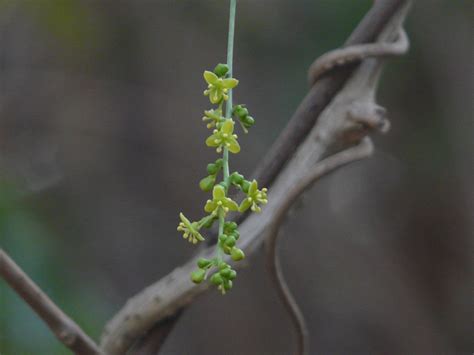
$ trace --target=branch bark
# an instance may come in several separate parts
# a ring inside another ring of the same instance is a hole
[[[314,125],[320,114],[349,78],[357,66],[356,64],[340,68],[314,83],[306,96],[298,107],[286,126],[268,152],[259,164],[253,175],[259,182],[261,186],[270,186],[279,172]],[[377,0],[352,33],[345,43],[344,47],[373,42],[380,34],[388,22],[393,18],[394,14],[407,4],[408,0]]]
[[[172,330],[177,320],[180,316],[182,312],[177,312],[176,314],[168,318],[157,324],[143,337],[134,345],[130,353],[134,355],[147,355],[156,354],[164,343],[167,337]]]
[[[83,355],[96,355],[103,354],[94,341],[85,334],[82,329],[59,308],[26,274],[7,254],[3,249],[0,249],[0,275],[11,287],[22,298],[48,326],[60,342],[70,349],[76,354]]]

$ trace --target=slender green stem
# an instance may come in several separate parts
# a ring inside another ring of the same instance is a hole
[[[219,237],[222,233],[223,235],[225,219],[224,217],[224,213],[225,212],[221,211],[219,213],[219,231],[218,233]],[[217,258],[220,262],[222,260],[223,254],[221,243],[220,239],[218,242],[217,251]]]
[[[231,78],[233,75],[233,52],[234,48],[235,26],[236,8],[237,0],[230,0],[229,28],[228,38],[227,57],[227,64],[229,68],[228,74]],[[227,148],[224,147],[223,154],[223,169],[224,181],[227,181],[229,176],[229,164],[228,157],[229,153]],[[225,114],[226,118],[231,118],[232,112],[233,103],[232,94],[232,89],[230,89],[228,93],[229,98],[226,103],[226,112]]]
[[[228,74],[231,78],[233,75],[233,54],[234,48],[235,26],[236,8],[237,0],[230,0],[230,4],[229,27],[228,39],[227,58],[227,64],[229,68]],[[228,94],[229,98],[226,105],[226,117],[230,117],[232,109],[232,88]]]
[[[229,28],[228,38],[227,57],[227,64],[229,68],[228,75],[232,78],[233,68],[233,54],[234,44],[235,24],[236,8],[237,0],[230,0]],[[223,180],[227,183],[229,179],[229,153],[228,148],[224,147],[223,152]],[[226,103],[226,107],[225,118],[231,118],[233,105],[232,100],[232,89],[230,89],[228,93],[229,98]],[[219,214],[219,236],[223,233],[225,220],[223,210]],[[222,258],[222,252],[220,242],[217,249],[217,257],[220,261]]]

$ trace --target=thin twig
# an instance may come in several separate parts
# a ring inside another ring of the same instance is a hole
[[[62,343],[76,354],[83,355],[97,355],[102,353],[93,340],[84,333],[82,329],[59,308],[26,274],[7,254],[3,249],[0,249],[0,275],[16,292],[36,313],[48,326],[54,334]]]
[[[267,269],[277,290],[281,300],[287,310],[292,322],[297,335],[297,343],[296,354],[301,355],[308,355],[308,331],[303,314],[289,288],[283,274],[277,251],[277,246],[280,227],[285,219],[288,210],[301,194],[312,185],[315,181],[339,168],[344,166],[352,162],[358,161],[371,155],[373,151],[373,145],[368,137],[358,145],[336,154],[323,160],[316,164],[311,172],[298,184],[292,189],[288,191],[288,198],[279,208],[276,214],[275,222],[270,226],[267,238],[265,242],[266,260]]]

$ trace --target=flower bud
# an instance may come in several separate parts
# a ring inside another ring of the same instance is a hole
[[[191,279],[194,283],[198,284],[202,282],[204,280],[206,272],[202,269],[199,269],[191,273]]]
[[[232,221],[233,222],[227,222],[225,223],[225,227],[232,231],[236,229],[237,229],[238,226],[237,223]]]
[[[221,243],[225,243],[228,237],[226,234],[220,234],[218,238]]]
[[[238,185],[239,185],[243,182],[244,178],[243,175],[239,174],[238,172],[234,172],[231,177],[233,182]]]
[[[236,115],[242,120],[247,116],[248,116],[249,112],[248,109],[241,105],[238,105],[234,107],[233,112]]]
[[[247,127],[250,127],[254,125],[255,124],[255,120],[254,118],[250,116],[247,116],[243,119],[242,120]]]
[[[222,247],[223,250],[226,255],[230,255],[232,250],[232,248],[227,246],[227,245],[224,244]]]
[[[229,268],[225,268],[227,269],[224,269],[219,272],[222,277],[226,279],[228,279],[230,277],[231,273],[232,270]]]
[[[228,73],[229,69],[228,65],[226,64],[219,63],[215,68],[214,71],[215,74],[220,77],[223,77]]]
[[[199,184],[199,187],[204,191],[208,191],[212,190],[216,180],[216,176],[214,175],[209,175],[201,180]]]
[[[220,262],[218,266],[219,270],[223,270],[231,267],[227,263],[223,261],[221,262]]]
[[[234,247],[236,243],[236,241],[235,237],[231,236],[228,236],[225,242],[225,245],[229,247]]]
[[[238,240],[240,236],[240,233],[237,229],[233,231],[230,235],[234,238],[236,239],[234,240]]]
[[[249,182],[251,181],[244,180],[241,186],[244,193],[248,193],[249,188],[251,183]]]
[[[212,261],[204,258],[200,258],[199,260],[198,258],[197,264],[199,268],[203,269],[207,267],[211,264]]]
[[[225,280],[223,284],[224,290],[228,291],[229,290],[231,289],[233,285],[232,281],[228,280]]]
[[[218,273],[214,273],[216,274],[212,275],[211,280],[210,278],[211,283],[215,285],[219,285],[223,283],[223,279],[221,275]]]
[[[241,249],[233,247],[231,251],[231,256],[232,260],[237,261],[239,261],[245,258],[245,254],[244,253]]]
[[[234,270],[230,270],[230,272],[228,278],[230,280],[234,280],[237,276],[237,272]]]
[[[207,170],[208,174],[213,175],[217,174],[217,173],[219,170],[219,166],[213,163],[211,163],[207,165]]]

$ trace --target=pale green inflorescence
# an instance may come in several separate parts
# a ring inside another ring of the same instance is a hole
[[[221,153],[223,148],[227,148],[230,152],[235,154],[240,152],[240,146],[237,140],[237,135],[233,134],[234,128],[234,121],[231,119],[225,119],[225,121],[220,125],[220,129],[215,129],[212,135],[208,137],[206,141],[206,145],[210,147],[217,147],[216,152]]]
[[[204,209],[207,212],[216,215],[222,214],[225,216],[226,213],[230,211],[238,211],[239,207],[236,202],[226,196],[225,188],[221,185],[216,185],[213,189],[213,199],[206,202]]]
[[[239,212],[246,212],[250,207],[253,212],[261,212],[260,204],[267,204],[268,200],[267,199],[267,189],[263,188],[262,190],[258,190],[258,184],[256,180],[253,180],[249,188],[247,193],[247,197],[242,202],[239,208]]]
[[[227,101],[229,97],[227,94],[229,90],[235,88],[238,84],[238,80],[231,78],[221,78],[217,76],[214,72],[204,71],[204,78],[208,84],[208,88],[204,92],[205,95],[208,96],[212,104],[219,104],[223,100]]]
[[[196,244],[201,241],[204,241],[204,239],[200,233],[199,234],[200,227],[198,222],[192,222],[192,223],[185,217],[183,213],[180,213],[180,217],[181,221],[178,226],[177,230],[183,232],[183,238],[188,240],[191,243]]]
[[[212,132],[205,142],[208,147],[215,148],[218,153],[222,153],[222,157],[207,166],[207,176],[200,181],[199,186],[204,191],[212,192],[212,199],[207,200],[203,210],[208,214],[198,221],[192,223],[180,212],[180,222],[177,228],[190,243],[196,244],[205,240],[200,231],[204,228],[210,229],[217,220],[219,224],[219,231],[215,257],[211,259],[200,258],[197,263],[197,270],[191,274],[191,280],[195,283],[200,283],[209,277],[211,283],[215,285],[224,294],[231,289],[237,274],[230,264],[225,260],[224,255],[228,255],[235,263],[245,258],[245,253],[236,245],[240,236],[237,223],[225,220],[230,212],[245,212],[249,209],[254,212],[261,212],[261,206],[267,203],[267,188],[259,190],[257,180],[249,181],[237,172],[229,173],[229,152],[235,154],[239,153],[241,149],[237,136],[234,132],[236,119],[246,134],[255,122],[245,105],[232,105],[232,90],[238,86],[239,81],[232,77],[232,63],[234,28],[236,0],[230,0],[231,6],[229,29],[228,64],[218,64],[213,71],[205,71],[203,75],[208,88],[203,93],[215,107],[205,111],[203,120]],[[229,191],[231,187],[235,188],[243,192],[245,196],[240,205],[229,197]],[[218,174],[222,174],[222,180],[218,182]],[[226,104],[225,115],[223,108]]]

